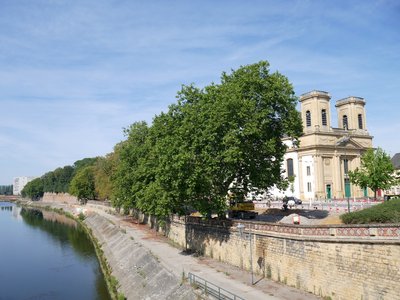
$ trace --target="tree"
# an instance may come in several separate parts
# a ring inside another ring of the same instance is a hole
[[[361,157],[361,166],[353,171],[349,171],[349,177],[351,182],[363,188],[371,188],[374,192],[374,197],[376,200],[376,195],[378,190],[383,189],[387,189],[396,184],[398,180],[394,171],[394,168],[391,162],[389,155],[384,152],[380,147],[376,149],[368,149]]]
[[[95,191],[98,198],[102,200],[110,199],[112,194],[112,185],[111,178],[114,171],[115,165],[115,158],[116,156],[114,152],[109,154],[104,157],[99,157],[96,162],[94,166]]]
[[[302,132],[300,115],[296,109],[297,99],[287,78],[277,72],[270,75],[268,62],[263,61],[258,63],[241,67],[229,74],[223,72],[220,85],[212,84],[201,90],[191,86],[184,86],[178,96],[178,105],[172,107],[173,111],[171,115],[177,120],[176,134],[171,140],[175,148],[170,159],[180,170],[175,169],[169,180],[175,183],[180,180],[175,186],[181,187],[187,195],[191,205],[202,212],[224,208],[227,193],[231,189],[235,189],[235,193],[244,195],[253,187],[267,189],[275,184],[281,184],[283,180],[281,176],[281,162],[286,151],[286,147],[282,142],[283,137],[290,137],[296,140]],[[182,174],[180,179],[175,174]]]
[[[94,175],[93,166],[87,166],[80,169],[75,175],[72,180],[70,184],[69,191],[70,194],[76,196],[78,200],[85,203],[88,200],[92,200],[96,199]]]
[[[13,193],[13,185],[1,185],[0,188],[0,195],[12,195]]]
[[[136,122],[126,132],[129,138],[120,145],[116,171],[113,181],[115,185],[114,205],[135,207],[160,217],[173,213],[184,213],[193,208],[208,216],[213,212],[222,213],[226,207],[226,197],[230,189],[235,189],[239,194],[244,194],[254,187],[265,189],[285,181],[281,175],[281,163],[287,147],[281,142],[284,137],[290,137],[295,140],[303,133],[300,116],[296,109],[297,100],[292,87],[287,78],[277,72],[270,75],[268,62],[263,61],[255,64],[241,67],[230,74],[223,73],[220,84],[212,84],[202,89],[197,88],[192,85],[183,86],[177,97],[177,103],[170,106],[167,112],[155,117],[151,128]]]
[[[149,134],[150,129],[146,122],[136,122],[128,128],[124,129],[124,133],[127,138],[127,140],[118,144],[114,147],[114,154],[115,166],[111,177],[113,190],[112,201],[113,205],[118,208],[123,208],[127,210],[134,207],[139,207],[146,212],[155,214],[155,210],[150,208],[151,204],[155,199],[146,195],[146,189],[153,180],[154,182],[153,170],[151,167],[152,159],[149,157],[153,147],[149,146],[150,141]]]
[[[28,197],[32,199],[33,200],[38,200],[42,197],[43,197],[44,192],[43,181],[41,178],[37,178],[31,181],[26,184],[21,192],[21,195],[24,197]]]

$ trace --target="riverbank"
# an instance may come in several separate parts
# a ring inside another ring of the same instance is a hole
[[[84,222],[88,225],[98,240],[102,250],[112,270],[112,275],[120,282],[119,290],[129,299],[200,299],[189,286],[186,278],[189,272],[207,280],[218,286],[227,290],[245,299],[264,299],[268,300],[285,299],[295,299],[302,300],[319,298],[313,295],[255,275],[255,285],[251,284],[251,274],[241,269],[219,261],[194,254],[186,253],[162,235],[129,217],[119,215],[110,207],[99,205],[89,204],[85,206],[56,203],[46,203],[34,202],[30,204],[61,209],[77,215],[81,212],[88,214]],[[163,284],[171,279],[176,288],[185,288],[183,293],[181,289],[173,296],[168,295]],[[142,290],[151,295],[139,294]],[[163,275],[168,276],[164,281]]]
[[[180,277],[166,269],[160,263],[158,258],[149,250],[127,233],[127,229],[111,220],[93,211],[77,205],[72,206],[60,203],[49,203],[26,201],[23,200],[19,202],[22,205],[44,209],[51,209],[75,217],[75,219],[80,220],[93,242],[113,299],[174,299],[181,300],[198,299],[198,295],[194,293],[193,289]]]
[[[17,205],[9,202],[0,202],[0,229],[2,240],[1,248],[2,266],[0,272],[1,284],[0,299],[92,299],[111,300],[93,245],[92,241],[83,228],[74,220],[63,214],[59,214],[53,211]]]

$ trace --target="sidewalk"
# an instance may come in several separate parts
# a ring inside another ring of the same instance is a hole
[[[321,299],[313,295],[263,278],[257,275],[254,276],[255,285],[251,285],[251,274],[238,268],[209,258],[201,257],[197,257],[187,254],[172,246],[168,239],[152,230],[148,229],[147,225],[138,224],[131,218],[110,214],[101,209],[91,206],[87,210],[95,212],[107,218],[122,228],[136,241],[140,243],[154,255],[166,269],[175,274],[178,278],[182,278],[183,274],[187,276],[189,272],[206,280],[236,295],[249,300],[275,300],[279,299],[296,300]]]

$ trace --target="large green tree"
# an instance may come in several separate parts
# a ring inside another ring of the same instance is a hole
[[[111,199],[112,193],[112,186],[111,177],[114,171],[115,165],[115,160],[116,156],[114,152],[109,154],[104,157],[98,157],[93,167],[94,176],[95,184],[95,191],[98,199],[101,200]]]
[[[384,152],[380,147],[376,149],[368,149],[361,157],[361,166],[353,171],[349,171],[349,177],[351,182],[363,188],[371,188],[374,192],[374,197],[376,200],[377,191],[381,189],[384,190],[389,188],[397,183],[398,181],[395,171],[390,159],[389,155]]]
[[[114,206],[127,210],[131,208],[140,208],[144,211],[155,214],[155,207],[151,205],[156,201],[159,195],[151,196],[147,194],[152,183],[155,181],[153,163],[156,161],[152,158],[153,147],[151,146],[150,129],[146,122],[136,122],[128,128],[124,129],[124,134],[128,139],[116,145],[114,149],[115,161],[115,167],[111,176],[112,180],[113,194],[112,201]]]
[[[94,168],[93,166],[87,166],[80,169],[76,174],[72,180],[69,189],[69,193],[77,197],[79,201],[85,203],[89,200],[93,200],[96,199],[95,187]]]
[[[44,190],[43,182],[42,178],[37,178],[31,181],[26,184],[21,192],[21,195],[24,197],[28,197],[32,199],[33,200],[39,200],[42,196],[43,198]]]
[[[226,207],[226,196],[229,190],[233,188],[243,194],[255,187],[266,189],[283,181],[280,167],[286,148],[282,141],[284,137],[298,138],[302,131],[301,119],[296,109],[297,100],[292,87],[286,77],[276,72],[270,74],[268,62],[262,61],[255,64],[241,67],[228,74],[223,72],[220,84],[211,84],[202,89],[197,88],[192,85],[184,86],[178,94],[178,102],[170,106],[168,112],[156,116],[150,128],[139,123],[133,125],[129,128],[127,141],[123,142],[120,148],[117,170],[113,180],[116,187],[115,201],[117,205],[130,205],[159,216],[165,216],[172,212],[185,213],[188,209],[193,208],[207,215],[213,212],[222,212]]]

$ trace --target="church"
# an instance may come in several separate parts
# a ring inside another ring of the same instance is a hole
[[[372,137],[367,130],[365,106],[366,102],[363,98],[351,96],[337,101],[335,105],[337,111],[338,129],[331,126],[330,102],[331,98],[328,92],[314,90],[300,96],[301,112],[303,127],[303,134],[297,144],[288,139],[284,140],[288,148],[283,161],[284,176],[291,179],[291,183],[287,191],[271,191],[273,196],[292,195],[303,200],[355,198],[372,196],[372,190],[364,189],[350,183],[348,172],[360,166],[361,156],[368,148],[372,148]]]

